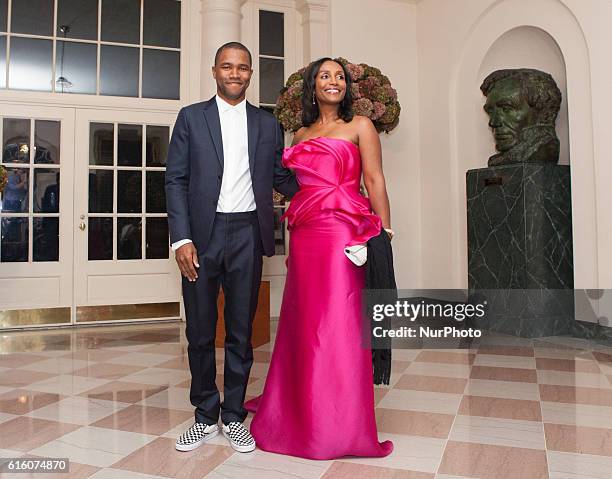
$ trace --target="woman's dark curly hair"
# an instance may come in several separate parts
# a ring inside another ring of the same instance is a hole
[[[317,102],[313,103],[313,94],[315,90],[316,79],[322,64],[327,61],[333,61],[339,64],[342,68],[346,84],[345,95],[339,106],[339,116],[346,122],[350,122],[354,117],[352,106],[353,102],[352,87],[352,80],[343,63],[336,59],[325,57],[312,62],[307,68],[303,75],[304,79],[302,101],[302,124],[306,127],[312,125],[319,117],[319,107]]]

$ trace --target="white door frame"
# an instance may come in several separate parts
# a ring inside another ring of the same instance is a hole
[[[90,123],[114,123],[114,165],[113,170],[117,168],[117,124],[159,125],[168,126],[170,133],[176,117],[174,113],[110,110],[78,109],[76,116],[76,133],[74,207],[73,219],[74,225],[74,249],[75,253],[74,270],[75,287],[74,304],[77,316],[76,321],[80,324],[93,320],[97,324],[107,321],[99,317],[87,320],[80,317],[80,310],[89,307],[101,306],[115,308],[115,314],[119,305],[140,305],[166,303],[178,303],[180,299],[180,277],[173,255],[170,251],[167,259],[145,259],[117,260],[117,174],[114,175],[114,214],[108,215],[113,217],[113,260],[88,261],[88,229],[91,216],[88,212],[89,176]],[[145,169],[142,167],[142,212],[145,208]],[[144,226],[142,236],[142,249],[146,248]],[[179,317],[178,308],[176,314],[169,314],[160,318]],[[146,156],[146,148],[143,148],[143,162]],[[142,320],[151,319],[145,315]],[[147,138],[143,128],[143,136]],[[144,215],[137,215],[144,219]]]
[[[4,118],[19,118],[39,120],[51,120],[60,122],[60,157],[59,170],[60,174],[59,211],[59,262],[34,262],[32,252],[33,232],[32,217],[40,214],[32,213],[23,216],[29,217],[29,261],[0,263],[0,308],[9,310],[26,309],[64,308],[72,306],[73,289],[72,276],[73,253],[72,232],[73,197],[72,193],[74,165],[74,130],[75,112],[74,108],[63,108],[55,106],[42,106],[0,102],[0,116]],[[30,131],[30,151],[32,169],[35,150],[34,122]],[[29,201],[31,206],[34,198],[34,176],[30,168],[29,183]],[[12,216],[12,213],[4,213],[3,217]],[[16,162],[15,166],[22,165]],[[37,165],[43,167],[47,165]]]

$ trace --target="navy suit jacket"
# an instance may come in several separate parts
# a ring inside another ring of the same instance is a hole
[[[171,243],[184,239],[191,239],[198,251],[205,249],[211,235],[219,197],[224,163],[223,147],[219,115],[215,97],[209,100],[184,107],[180,110],[173,131],[167,159],[165,183],[168,220]],[[264,253],[267,257],[274,254],[273,188],[289,198],[298,191],[298,183],[292,172],[280,165],[284,144],[283,133],[275,117],[270,113],[255,107],[247,102],[246,111],[247,116],[248,150],[251,177]]]

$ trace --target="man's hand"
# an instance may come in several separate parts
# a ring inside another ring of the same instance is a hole
[[[190,281],[195,281],[198,277],[196,268],[199,268],[197,252],[193,243],[188,243],[175,250],[175,257],[180,270],[183,276],[184,276]]]

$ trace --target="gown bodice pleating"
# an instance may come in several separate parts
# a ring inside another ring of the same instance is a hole
[[[360,194],[360,184],[362,169],[359,147],[350,141],[340,138],[318,137],[307,140],[285,149],[282,160],[284,166],[295,171],[301,190],[292,198],[289,208],[283,217],[287,219],[289,229],[314,221],[320,220],[321,215],[330,214],[352,225],[354,232],[347,246],[365,243],[370,238],[377,235],[381,228],[381,219],[372,213],[369,200]]]

